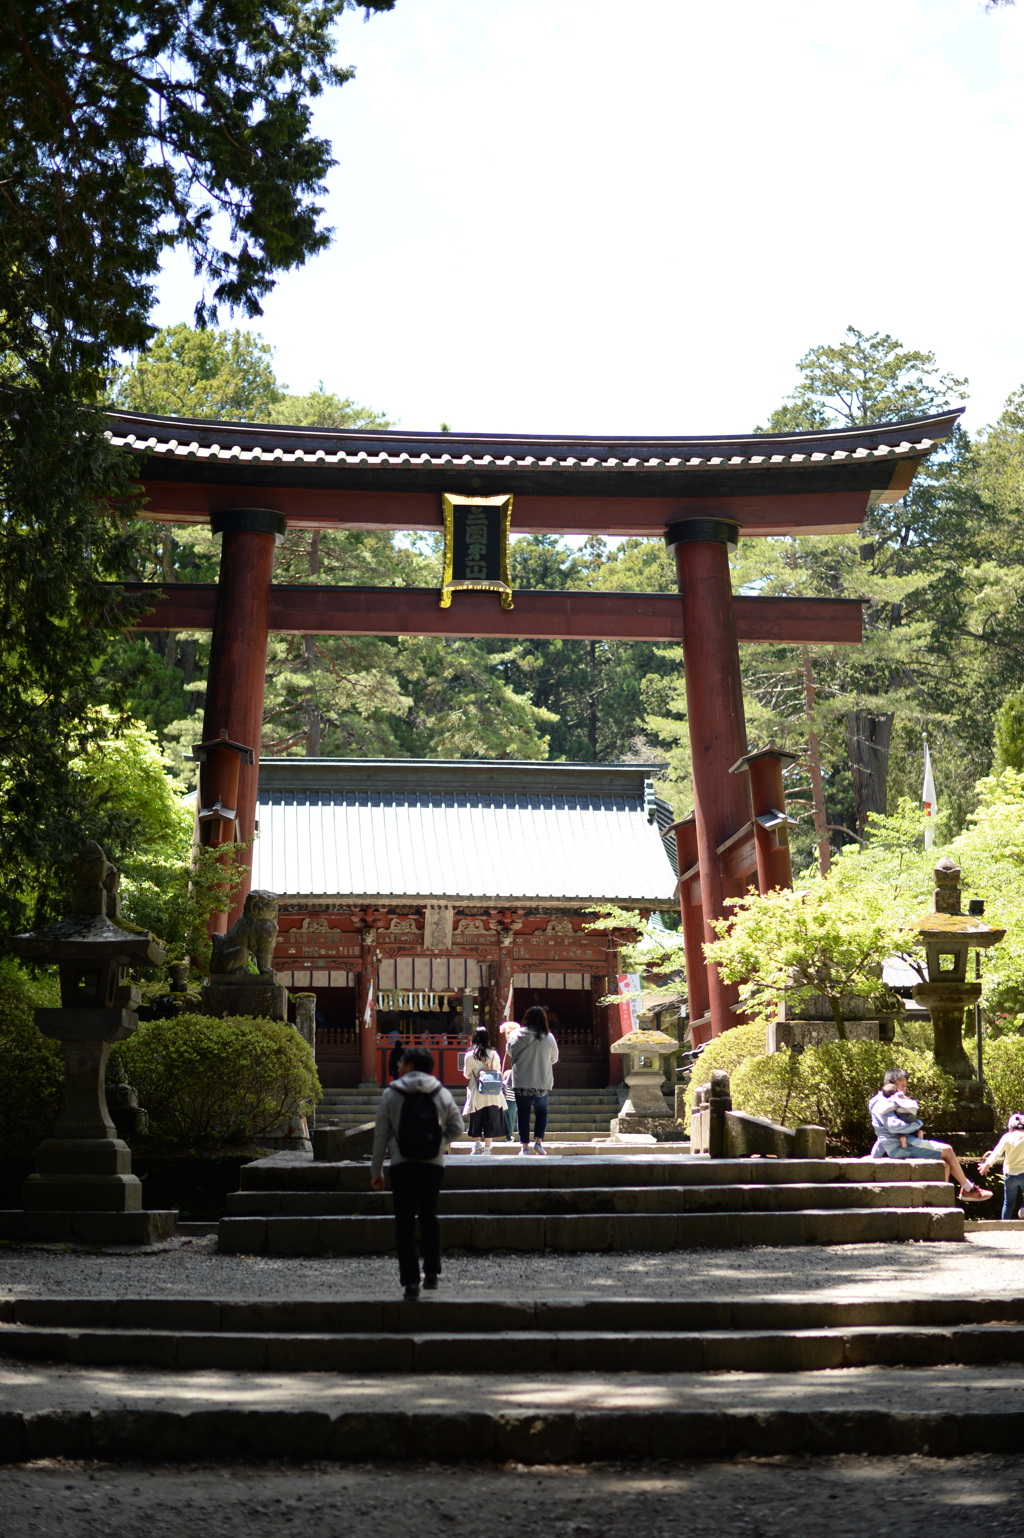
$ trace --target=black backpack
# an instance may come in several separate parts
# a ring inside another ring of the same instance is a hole
[[[398,1149],[403,1159],[413,1161],[431,1161],[442,1152],[443,1131],[439,1116],[437,1098],[441,1091],[440,1085],[435,1090],[405,1089],[396,1084],[392,1086],[403,1096],[397,1131]]]

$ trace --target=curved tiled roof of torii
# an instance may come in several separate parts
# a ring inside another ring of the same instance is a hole
[[[950,435],[961,412],[957,409],[910,421],[814,432],[691,437],[539,436],[499,434],[413,433],[397,430],[336,430],[122,413],[108,415],[110,441],[144,460],[139,472],[146,481],[177,480],[239,486],[303,486],[337,490],[504,492],[540,495],[689,497],[863,491],[873,500],[895,500],[905,492],[918,462]]]

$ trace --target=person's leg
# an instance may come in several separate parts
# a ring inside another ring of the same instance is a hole
[[[530,1113],[534,1097],[523,1094],[517,1090],[515,1096],[517,1110],[520,1142],[523,1148],[528,1148],[530,1140]]]
[[[1018,1202],[1024,1195],[1024,1175],[1004,1174],[1004,1189],[1003,1206],[1001,1217],[1005,1220],[1012,1220],[1016,1214]]]
[[[947,1173],[961,1186],[961,1193],[981,1189],[968,1177],[951,1146],[946,1144],[938,1144]],[[986,1196],[991,1196],[991,1192],[985,1192]]]
[[[1009,1220],[1014,1217],[1018,1193],[1015,1177],[1004,1173],[1003,1198],[1001,1220]]]
[[[400,1281],[403,1287],[418,1286],[420,1281],[420,1272],[415,1239],[415,1223],[418,1200],[417,1166],[410,1162],[391,1165],[390,1178],[394,1209],[396,1242],[400,1274]]]
[[[535,1122],[534,1139],[537,1144],[542,1142],[546,1131],[548,1116],[548,1096],[545,1094],[534,1099],[534,1112]]]
[[[440,1227],[437,1212],[438,1203],[444,1172],[443,1165],[425,1164],[417,1165],[418,1185],[418,1201],[424,1277],[428,1281],[439,1276],[441,1272],[441,1252]]]

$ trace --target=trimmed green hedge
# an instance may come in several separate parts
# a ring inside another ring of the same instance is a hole
[[[1015,1111],[1024,1111],[1024,1037],[1016,1035],[1005,1035],[987,1042],[984,1049],[983,1068],[985,1082],[992,1095],[997,1115],[997,1124],[1004,1126],[1008,1115]]]
[[[321,1092],[311,1048],[290,1025],[274,1021],[241,1017],[216,1018],[185,1014],[172,1019],[141,1023],[135,1034],[115,1048],[119,1063],[149,1114],[151,1135],[167,1145],[191,1149],[242,1145],[271,1131],[286,1114],[310,1114]]]
[[[0,1157],[26,1157],[48,1136],[61,1104],[64,1079],[64,1058],[59,1044],[42,1035],[34,1023],[34,1008],[59,1005],[59,989],[55,980],[32,980],[11,958],[0,959]]]
[[[710,1081],[712,1070],[723,1070],[732,1076],[746,1059],[763,1055],[766,1047],[766,1029],[762,1021],[734,1027],[708,1043],[694,1063],[690,1080],[684,1095],[686,1120],[688,1128],[696,1088]]]
[[[904,1066],[909,1074],[909,1093],[919,1102],[926,1132],[938,1113],[951,1109],[955,1099],[955,1081],[939,1069],[930,1054],[895,1044],[853,1040],[806,1048],[802,1053],[785,1052],[747,1058],[730,1079],[733,1108],[791,1126],[800,1123],[823,1125],[832,1137],[854,1152],[867,1153],[874,1140],[867,1104],[880,1087],[887,1067]]]

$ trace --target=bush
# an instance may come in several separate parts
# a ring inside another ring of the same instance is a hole
[[[1006,1035],[986,1042],[983,1064],[985,1082],[993,1097],[998,1122],[1004,1124],[1010,1112],[1024,1110],[1024,1038],[1016,1035]]]
[[[59,1044],[41,1034],[34,1022],[34,1008],[59,1004],[59,994],[55,980],[33,981],[11,958],[0,959],[0,1155],[14,1159],[30,1154],[49,1133],[61,1104],[64,1079],[64,1058]]]
[[[855,1152],[866,1153],[874,1140],[867,1104],[880,1087],[886,1069],[898,1065],[908,1070],[911,1095],[920,1102],[925,1131],[938,1114],[951,1109],[955,1099],[955,1081],[939,1069],[930,1054],[892,1043],[856,1041],[824,1043],[795,1054],[786,1052],[746,1059],[731,1080],[733,1108],[791,1126],[801,1122],[823,1125],[835,1140]]]
[[[685,1092],[685,1114],[688,1127],[696,1087],[710,1081],[712,1070],[722,1070],[732,1075],[739,1066],[749,1058],[764,1054],[766,1045],[766,1029],[763,1022],[759,1021],[731,1028],[707,1044],[693,1065],[691,1078]]]
[[[194,1149],[242,1145],[271,1131],[285,1115],[310,1113],[319,1098],[320,1086],[311,1049],[292,1027],[281,1022],[240,1017],[217,1018],[185,1014],[172,1019],[141,1023],[136,1033],[115,1049],[119,1064],[149,1114],[153,1136],[175,1147]]]

